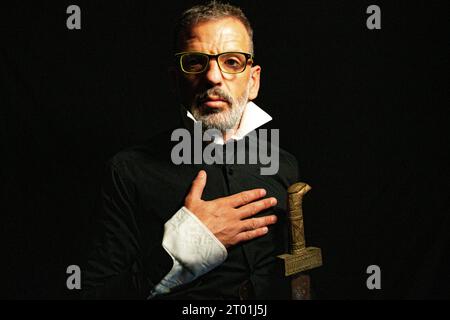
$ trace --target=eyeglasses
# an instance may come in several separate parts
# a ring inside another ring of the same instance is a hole
[[[246,68],[249,61],[253,63],[254,56],[250,53],[238,52],[225,52],[215,55],[198,52],[182,52],[174,55],[179,60],[179,64],[183,72],[189,74],[198,74],[204,72],[208,67],[209,63],[212,58],[217,60],[219,68],[223,73],[234,74],[242,73]]]

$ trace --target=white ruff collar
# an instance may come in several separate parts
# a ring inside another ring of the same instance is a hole
[[[268,122],[272,120],[272,117],[251,101],[247,103],[247,104],[243,112],[239,127],[235,133],[230,139],[239,140],[246,136],[247,134]],[[222,136],[214,136],[214,143],[219,144],[224,144]],[[186,116],[191,119],[194,123],[198,122],[189,111],[185,111],[187,112]]]

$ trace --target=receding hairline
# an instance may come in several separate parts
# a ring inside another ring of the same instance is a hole
[[[250,41],[249,45],[251,53],[254,53],[253,33],[253,29],[249,20],[245,14],[239,6],[234,5],[215,0],[211,0],[210,3],[194,5],[183,12],[179,17],[175,23],[172,42],[175,53],[177,52],[183,44],[182,41],[182,35],[187,33],[195,26],[201,23],[209,21],[215,21],[230,18],[232,18],[239,21],[245,28]]]
[[[239,23],[245,31],[247,38],[249,48],[248,52],[253,54],[253,41],[252,36],[249,31],[245,24],[238,18],[233,16],[223,16],[219,17],[204,19],[198,19],[195,23],[191,24],[188,28],[185,28],[178,33],[177,37],[177,41],[175,45],[175,50],[181,50],[186,41],[190,38],[188,34],[191,34],[192,30],[199,26],[204,24],[218,22],[226,20],[232,20]]]

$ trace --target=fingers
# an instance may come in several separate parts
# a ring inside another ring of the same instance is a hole
[[[204,188],[206,184],[207,176],[205,171],[201,169],[195,178],[192,183],[191,189],[186,197],[187,200],[196,200],[201,199]]]
[[[236,239],[237,243],[244,241],[248,241],[258,237],[260,237],[268,233],[268,227],[263,227],[257,229],[244,232],[241,233],[236,236]]]
[[[223,198],[224,202],[225,201],[234,208],[239,207],[254,201],[266,195],[266,191],[263,189],[254,189],[252,190],[245,191]]]
[[[248,241],[258,237],[260,237],[268,233],[268,227],[266,226],[276,223],[277,219],[278,218],[274,215],[267,216],[258,218],[248,219],[241,222],[240,232],[235,236],[233,241],[229,244],[234,245],[243,241]]]
[[[276,223],[277,219],[278,218],[274,215],[269,215],[271,216],[266,216],[258,218],[247,219],[247,220],[242,221],[242,226],[241,231],[250,231],[255,230],[266,227],[267,226]]]
[[[241,207],[237,210],[241,219],[247,218],[252,216],[264,210],[274,206],[278,203],[277,202],[276,198],[271,197],[271,198],[264,199],[250,203]]]

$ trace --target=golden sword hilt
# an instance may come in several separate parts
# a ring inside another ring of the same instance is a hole
[[[311,188],[308,184],[301,182],[289,186],[288,191],[288,212],[290,223],[290,227],[291,231],[290,234],[291,238],[290,247],[290,253],[293,255],[297,255],[301,253],[302,249],[305,249],[305,242],[303,212],[302,205],[303,197]]]
[[[299,182],[292,185],[288,188],[288,212],[290,223],[290,252],[277,256],[284,261],[284,270],[285,276],[289,276],[318,267],[322,265],[322,260],[321,249],[316,247],[306,247],[304,231],[304,225],[302,205],[303,197],[311,188],[307,183]]]

